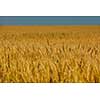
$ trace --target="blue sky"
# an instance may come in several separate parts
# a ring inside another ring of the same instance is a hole
[[[0,25],[100,25],[100,16],[0,16]]]

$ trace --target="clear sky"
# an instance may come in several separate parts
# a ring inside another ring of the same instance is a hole
[[[0,25],[100,25],[100,16],[0,16]]]

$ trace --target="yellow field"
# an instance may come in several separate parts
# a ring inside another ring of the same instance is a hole
[[[7,27],[9,26],[0,26],[0,82],[43,82],[41,83],[46,82],[65,82],[100,82],[100,26],[48,26],[21,26],[17,27],[19,26],[12,27],[14,26]]]

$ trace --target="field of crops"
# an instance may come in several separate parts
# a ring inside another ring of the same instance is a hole
[[[8,29],[2,29],[2,27],[0,27],[0,82],[37,82],[41,83],[45,82],[49,83],[57,83],[62,82],[66,83],[73,82],[100,82],[100,26],[95,29],[91,28],[91,30],[87,28],[87,29],[83,28],[81,31],[81,28],[74,30],[69,29],[68,31],[65,27],[65,31],[61,31],[54,29],[50,31],[38,31],[25,31],[23,28],[23,31],[18,30],[18,29],[11,31],[11,29],[7,30]]]

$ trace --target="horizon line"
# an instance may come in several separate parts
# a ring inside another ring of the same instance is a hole
[[[11,26],[9,25],[18,26],[24,26],[22,25],[28,26],[32,26],[36,25],[34,26],[40,26],[38,25],[43,26],[41,25],[49,26],[53,25],[53,26],[57,25],[57,26],[61,25],[59,26],[74,25],[81,25],[79,26],[84,25],[100,25],[100,16],[0,16],[0,26],[3,25],[7,25]]]

